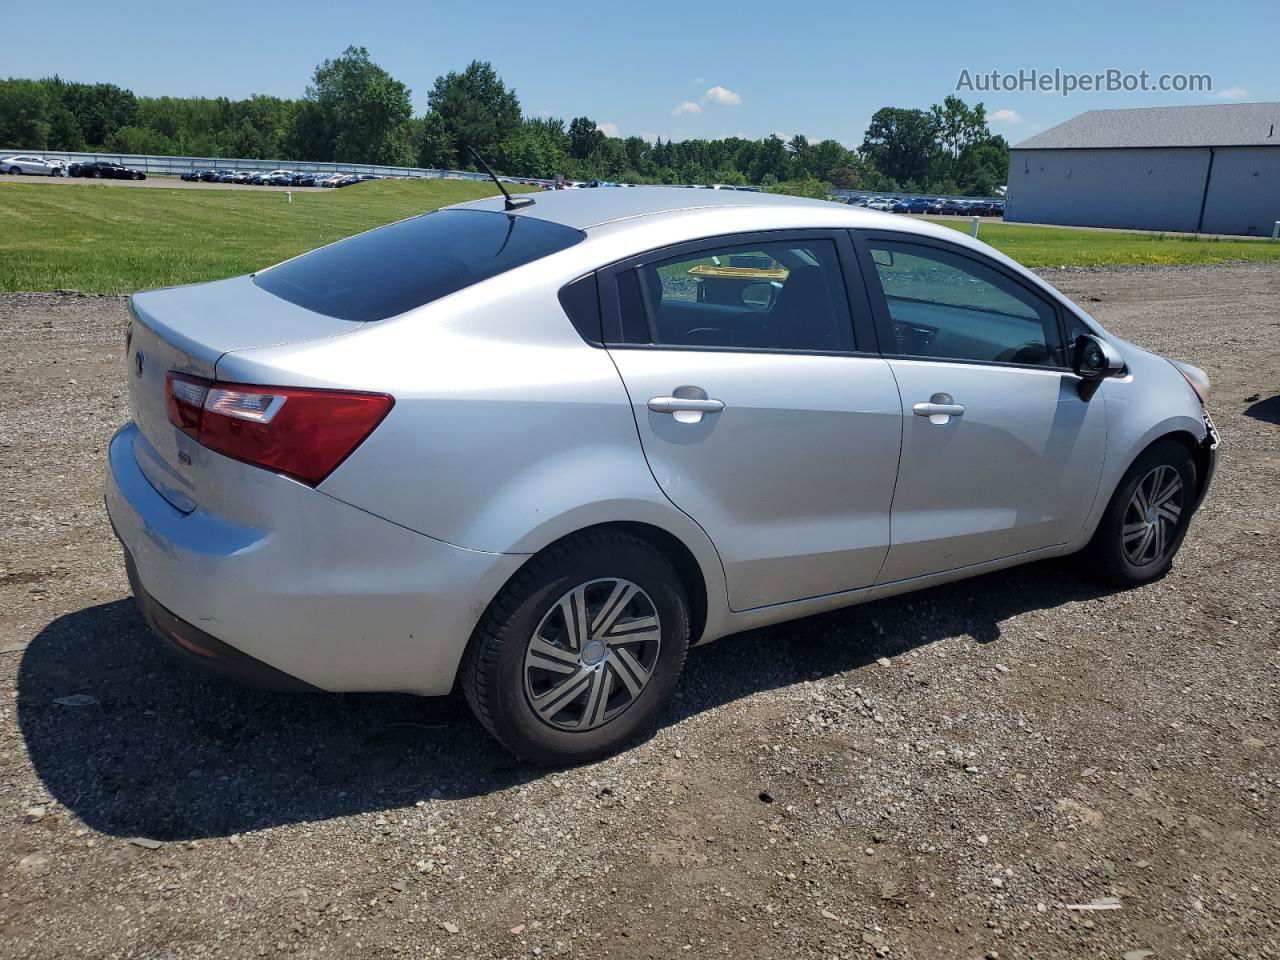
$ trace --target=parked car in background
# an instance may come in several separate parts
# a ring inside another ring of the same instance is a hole
[[[821,201],[724,191],[652,189],[571,191],[508,210],[500,197],[421,215],[340,241],[249,276],[134,294],[126,350],[132,419],[109,442],[106,504],[135,596],[156,633],[192,662],[267,684],[325,691],[463,692],[483,725],[517,755],[552,766],[586,762],[622,748],[667,710],[690,646],[754,628],[1037,560],[1083,552],[1087,570],[1121,587],[1150,583],[1166,574],[1208,489],[1218,455],[1204,372],[1117,339],[1042,279],[978,240],[917,218],[888,218]]]
[[[237,171],[231,181],[236,184],[248,184],[254,174],[250,171]]]
[[[222,183],[233,183],[237,174],[237,171],[221,171],[217,178],[217,182]]]
[[[74,177],[142,180],[146,179],[146,174],[142,171],[109,161],[92,161],[94,162],[72,164],[69,170],[70,175]]]
[[[192,170],[181,173],[180,175],[180,180],[185,181],[200,181],[204,172],[203,170]]]
[[[346,179],[347,175],[338,173],[333,173],[320,182],[320,186],[331,188],[339,186]]]
[[[0,170],[6,174],[19,175],[59,176],[64,175],[65,165],[64,161],[33,155],[13,155],[0,159]]]
[[[275,186],[290,186],[292,182],[293,172],[288,170],[278,169],[268,174],[264,179],[264,184]]]

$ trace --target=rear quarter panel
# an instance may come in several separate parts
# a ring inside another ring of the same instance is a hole
[[[522,267],[394,319],[374,323],[346,336],[296,345],[232,352],[218,362],[219,379],[384,391],[396,397],[395,407],[373,434],[319,488],[323,493],[446,543],[493,553],[532,554],[565,535],[599,523],[627,521],[655,525],[682,540],[702,568],[711,608],[724,603],[724,574],[716,551],[702,529],[667,500],[653,478],[641,448],[627,392],[608,352],[582,341],[558,302],[558,290],[594,265],[594,255],[557,256]]]

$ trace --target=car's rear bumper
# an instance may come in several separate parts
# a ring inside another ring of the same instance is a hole
[[[140,611],[154,633],[182,658],[201,669],[243,685],[260,689],[293,692],[316,692],[318,688],[252,657],[181,619],[157,602],[141,584],[131,555],[125,547],[124,556],[129,583]]]
[[[187,514],[178,510],[150,483],[139,467],[133,444],[147,442],[132,423],[111,439],[105,501],[111,522],[131,561],[134,590],[165,638],[176,643],[172,630],[218,650],[223,659],[234,660],[230,649],[304,685],[330,691],[379,690],[437,695],[449,692],[465,645],[483,609],[525,557],[468,550],[418,534],[287,478],[229,460],[222,466],[220,481],[253,500],[255,523],[235,522],[199,506]]]

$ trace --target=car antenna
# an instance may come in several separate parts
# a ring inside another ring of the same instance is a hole
[[[526,196],[519,198],[514,198],[473,146],[470,150],[475,159],[498,187],[505,198],[505,210],[510,211],[535,204],[534,198]]]

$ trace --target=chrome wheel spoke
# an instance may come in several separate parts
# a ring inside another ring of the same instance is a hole
[[[540,697],[534,699],[533,704],[535,710],[545,721],[550,721],[571,703],[578,698],[587,687],[595,671],[579,666],[573,675]]]
[[[619,617],[639,590],[635,585],[624,581],[618,581],[600,611],[592,627],[592,639],[607,637]]]
[[[575,589],[561,598],[558,604],[564,620],[566,641],[570,650],[579,651],[590,635],[585,595],[585,584]]]
[[[573,733],[591,730],[611,721],[635,703],[653,676],[661,647],[662,631],[658,611],[649,595],[634,582],[618,578],[600,578],[575,586],[552,604],[529,640],[524,655],[524,683],[527,700],[535,715],[550,726]]]
[[[1124,525],[1122,533],[1125,544],[1131,543],[1136,539],[1146,533],[1148,527],[1145,522],[1138,522],[1136,523],[1129,523]]]
[[[637,618],[617,624],[611,634],[603,637],[610,646],[622,644],[629,644],[658,639],[660,628],[658,619],[656,615]]]
[[[1141,515],[1145,515],[1148,508],[1148,498],[1144,488],[1148,480],[1144,479],[1138,486],[1134,494],[1133,501],[1138,511]]]
[[[1135,551],[1139,562],[1145,562],[1147,552],[1153,538],[1153,532],[1151,526],[1145,526],[1143,535]]]
[[[1166,467],[1168,471],[1168,477],[1166,481],[1152,498],[1152,506],[1159,507],[1165,504],[1181,491],[1181,479],[1176,472]]]
[[[560,673],[574,673],[579,663],[578,657],[574,653],[555,646],[536,636],[531,641],[527,659],[528,664],[542,669]]]
[[[1129,562],[1139,566],[1155,562],[1164,556],[1174,541],[1183,506],[1183,481],[1177,470],[1168,464],[1162,464],[1149,472],[1136,486],[1126,510],[1121,529],[1122,548]]]
[[[615,652],[615,669],[619,677],[634,697],[638,696],[649,678],[649,671],[644,668],[627,649],[619,647]]]
[[[597,667],[593,672],[587,699],[579,726],[589,728],[599,725],[603,720],[609,694],[609,690],[612,686],[611,675],[607,670]]]

